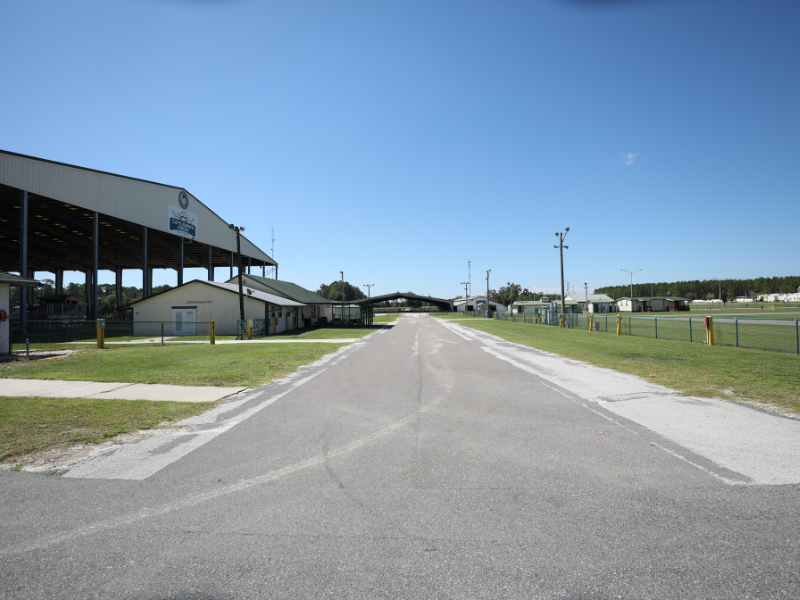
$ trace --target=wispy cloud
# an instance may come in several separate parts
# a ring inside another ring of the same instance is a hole
[[[630,165],[633,164],[636,159],[638,155],[638,153],[633,153],[627,152],[629,153],[623,153],[623,159],[626,165]]]

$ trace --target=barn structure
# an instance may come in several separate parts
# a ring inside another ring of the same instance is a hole
[[[110,270],[116,273],[117,306],[121,305],[122,270],[127,269],[141,270],[143,297],[151,296],[153,268],[176,270],[178,286],[183,284],[183,270],[187,267],[208,269],[208,280],[214,281],[214,267],[230,267],[230,278],[237,263],[237,234],[228,223],[184,188],[144,180],[0,150],[0,270],[19,272],[22,277],[33,278],[36,272],[53,272],[57,296],[63,294],[63,271],[82,271],[85,275],[89,318],[96,318],[98,311],[97,283],[99,270]],[[260,267],[263,276],[267,267],[274,267],[277,278],[277,263],[241,234],[241,254],[244,271]],[[23,288],[20,316],[24,332],[28,311],[27,288]]]

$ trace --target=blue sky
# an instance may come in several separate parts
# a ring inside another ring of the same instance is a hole
[[[470,260],[475,292],[485,288],[485,270],[490,269],[493,289],[510,281],[551,291],[560,284],[555,232],[569,226],[564,276],[590,287],[628,283],[626,270],[643,269],[636,282],[797,275],[800,205],[800,78],[798,74],[800,5],[797,1],[615,0],[314,2],[130,0],[64,3],[33,0],[0,5],[0,44],[4,93],[0,95],[0,149],[185,187],[229,222],[246,225],[248,237],[268,252],[272,227],[281,277],[313,289],[344,274],[353,285],[374,283],[373,294],[402,290],[450,298],[462,292]],[[156,271],[155,283],[175,283],[174,271]],[[126,271],[125,285],[140,284],[140,276]],[[187,278],[205,276],[188,269]]]

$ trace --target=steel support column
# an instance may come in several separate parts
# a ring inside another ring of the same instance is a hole
[[[247,271],[248,275],[251,274],[252,258],[250,257],[248,257],[248,264]]]
[[[97,320],[99,311],[98,292],[98,273],[99,251],[99,214],[95,211],[93,215],[93,237],[92,280],[92,294],[93,292],[92,303],[93,319]]]
[[[233,279],[233,275],[234,257],[234,253],[232,250],[230,253],[230,275],[229,279]]]
[[[262,277],[265,277],[265,264],[262,264]]]
[[[177,285],[179,286],[183,285],[183,275],[184,253],[184,237],[179,237],[179,254],[177,276]]]
[[[55,295],[63,295],[63,277],[64,269],[59,268],[55,270]]]
[[[212,246],[208,245],[208,281],[214,281],[214,270],[212,262]]]
[[[20,219],[20,276],[27,277],[28,216],[28,191],[22,191],[22,199]],[[27,335],[27,321],[28,287],[22,286],[20,289],[20,311],[22,331],[23,336]]]
[[[143,228],[143,246],[142,275],[143,281],[142,286],[143,294],[143,298],[148,298],[150,295],[148,275],[147,255],[148,253],[148,229],[145,225]]]
[[[116,273],[115,282],[116,304],[117,311],[122,305],[122,267],[119,266],[115,268]]]

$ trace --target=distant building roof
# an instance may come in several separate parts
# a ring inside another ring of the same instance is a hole
[[[672,301],[687,301],[687,299],[682,297],[672,296],[654,296],[650,297],[633,297],[633,299],[641,301],[661,300]],[[617,298],[617,301],[624,300],[629,300],[629,297],[624,297],[620,298]]]
[[[549,306],[549,302],[537,301],[515,301],[512,306]]]
[[[251,274],[243,273],[243,277],[249,278],[273,291],[277,294],[292,300],[306,304],[332,304],[333,301],[325,298],[294,283],[264,277]],[[228,281],[228,283],[235,283],[235,278]]]
[[[4,271],[0,271],[0,284],[7,284],[24,287],[34,287],[40,285],[40,282],[34,279],[23,277]]]
[[[580,303],[591,302],[606,302],[611,303],[615,300],[605,294],[589,294],[587,295],[577,294],[575,295],[570,295],[565,298],[568,300],[574,300]]]

